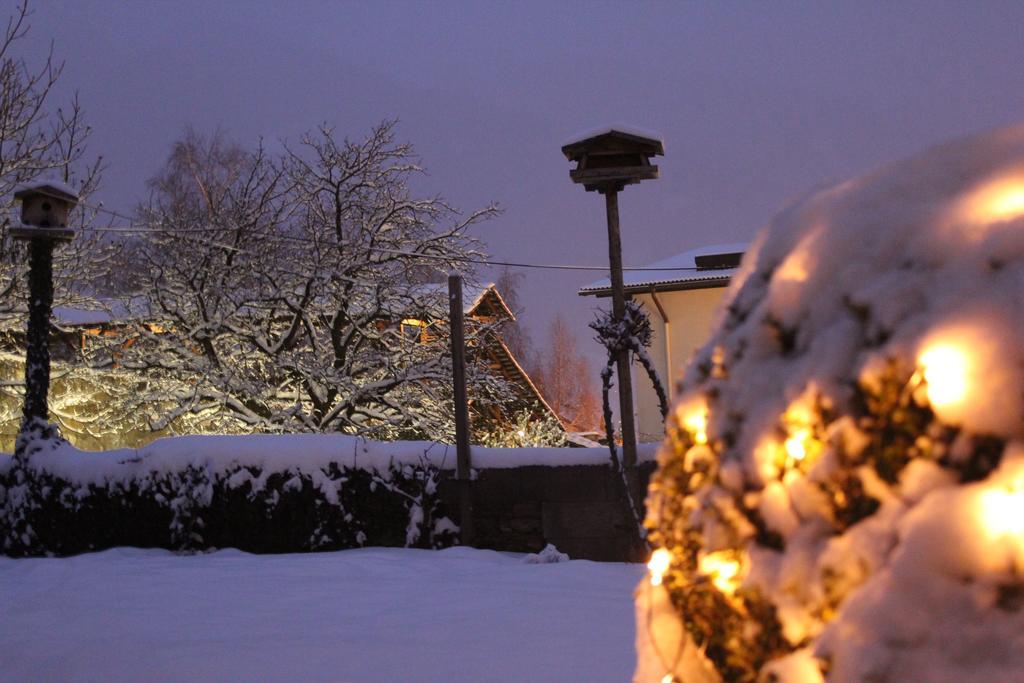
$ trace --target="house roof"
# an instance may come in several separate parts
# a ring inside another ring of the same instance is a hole
[[[493,282],[481,285],[469,285],[464,283],[463,290],[463,314],[472,315],[486,303],[489,303],[501,313],[511,320],[515,320],[515,316]],[[444,300],[443,312],[439,311],[439,315],[447,312],[447,303],[448,287],[447,283],[427,283],[416,287],[417,293],[434,304],[438,301]]]
[[[94,308],[83,308],[68,306],[54,306],[52,313],[54,322],[58,325],[67,327],[82,326],[92,326],[145,318],[151,315],[148,301],[143,297],[136,296],[127,301],[113,298],[102,298],[98,299]]]
[[[641,269],[625,271],[623,275],[625,293],[639,293],[648,292],[653,288],[658,291],[723,287],[727,285],[734,274],[738,271],[738,267],[715,267],[713,263],[714,259],[704,259],[709,257],[744,253],[749,246],[746,242],[698,247],[650,264]],[[605,278],[579,288],[578,295],[610,296],[611,291],[610,278]],[[713,261],[710,265],[704,261]]]
[[[515,357],[504,341],[500,337],[495,336],[499,350],[497,361],[501,364],[506,376],[515,375],[519,376],[531,394],[549,414],[564,430],[565,426],[558,414],[547,401],[533,380]]]

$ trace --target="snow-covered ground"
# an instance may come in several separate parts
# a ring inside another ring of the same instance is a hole
[[[521,555],[460,548],[438,551],[374,548],[302,555],[252,555],[232,550],[184,557],[162,550],[121,549],[60,559],[0,559],[0,678],[7,681],[294,681],[458,683],[462,682],[627,681],[631,676],[635,654],[631,594],[644,569],[642,565],[574,561],[548,564],[528,564]]]

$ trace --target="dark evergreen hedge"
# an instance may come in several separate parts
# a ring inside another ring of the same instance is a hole
[[[0,473],[0,545],[6,555],[66,555],[118,546],[157,547],[181,551],[199,551],[229,546],[253,553],[277,553],[343,549],[367,546],[447,547],[457,541],[457,528],[448,519],[435,490],[440,471],[431,466],[392,465],[385,472],[343,467],[335,463],[308,471],[297,468],[263,473],[258,467],[233,465],[217,469],[189,464],[174,472],[149,472],[127,480],[110,481],[102,485],[66,481],[48,471],[14,463]]]

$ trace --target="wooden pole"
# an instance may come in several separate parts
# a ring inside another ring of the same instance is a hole
[[[462,293],[462,276],[452,274],[448,280],[450,315],[451,349],[453,375],[455,424],[456,428],[457,477],[459,489],[461,542],[464,545],[472,545],[474,536],[471,481],[470,441],[468,411],[468,398],[466,389],[464,315]]]
[[[28,274],[29,294],[29,313],[27,327],[27,343],[25,373],[25,397],[23,407],[23,417],[15,451],[15,458],[24,458],[29,440],[32,436],[50,438],[57,436],[53,426],[49,424],[48,398],[51,364],[49,349],[49,332],[53,298],[52,257],[55,242],[44,237],[36,237],[29,242],[30,266]]]
[[[613,316],[616,322],[621,322],[625,316],[625,299],[623,277],[618,202],[617,203],[618,188],[612,188],[604,191],[606,201]],[[622,349],[616,359],[619,384],[619,400],[621,427],[623,446],[623,465],[629,470],[637,465],[637,451],[632,400],[632,381],[628,350]]]

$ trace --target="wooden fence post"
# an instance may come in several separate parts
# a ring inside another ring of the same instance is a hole
[[[459,490],[461,541],[463,545],[472,545],[474,536],[471,475],[470,441],[468,411],[468,401],[466,385],[464,321],[464,313],[462,293],[462,276],[451,274],[448,281],[450,313],[451,353],[452,358],[457,461],[457,477]]]

